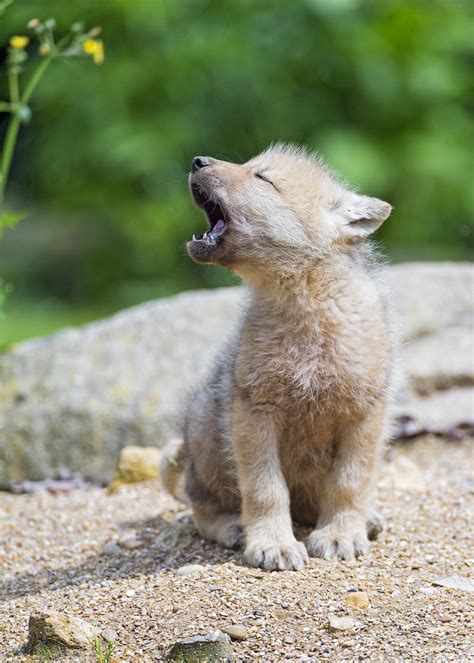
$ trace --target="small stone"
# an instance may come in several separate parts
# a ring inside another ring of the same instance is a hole
[[[276,610],[274,614],[275,614],[275,617],[279,620],[284,620],[292,617],[293,615],[294,614],[290,611],[286,610]]]
[[[114,629],[110,628],[104,628],[101,632],[102,637],[105,642],[109,642],[113,644],[118,641],[118,635],[116,631]]]
[[[222,628],[222,631],[230,636],[231,639],[236,640],[245,640],[248,636],[248,632],[245,626],[241,624],[234,624],[236,625],[227,626]]]
[[[103,554],[106,555],[120,555],[121,553],[121,549],[119,545],[115,543],[111,542],[111,543],[106,544],[103,549]]]
[[[127,597],[131,597],[135,596],[136,593],[135,590],[131,589],[126,591],[126,595]]]
[[[440,616],[440,621],[444,623],[448,623],[452,621],[452,616],[446,613]]]
[[[28,627],[29,629],[26,651],[33,654],[38,646],[50,646],[62,648],[77,649],[85,649],[89,647],[92,640],[97,636],[97,632],[91,624],[77,617],[70,617],[56,611],[50,610],[38,610],[30,615]]]
[[[345,594],[344,601],[346,605],[352,608],[360,609],[364,609],[369,607],[370,603],[368,596],[365,592],[352,592]]]
[[[176,570],[176,574],[180,576],[185,576],[193,574],[198,574],[203,572],[206,570],[204,566],[197,564],[191,564],[187,565],[184,565]]]
[[[343,631],[350,630],[354,629],[357,623],[353,618],[344,616],[345,617],[337,617],[331,614],[328,619],[328,624],[330,629],[338,631]]]
[[[168,660],[175,661],[182,663],[200,663],[205,660],[208,663],[228,663],[233,661],[233,647],[229,635],[220,631],[213,631],[204,635],[199,635],[182,640],[174,644],[168,655]]]
[[[141,546],[142,544],[135,533],[127,533],[120,538],[118,542],[119,546],[128,550],[132,550],[137,548]]]
[[[247,575],[252,576],[252,577],[257,579],[261,579],[265,578],[266,575],[269,575],[258,569],[247,569]]]
[[[440,586],[452,589],[470,592],[474,592],[474,582],[468,578],[466,578],[459,576],[450,576],[445,578],[436,579],[432,581],[432,584],[436,586]]]
[[[127,446],[121,450],[117,466],[113,480],[108,488],[109,495],[115,493],[122,485],[126,484],[156,480],[159,478],[159,469],[162,451],[156,447]]]

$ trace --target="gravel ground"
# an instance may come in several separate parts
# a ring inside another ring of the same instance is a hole
[[[187,512],[152,483],[130,486],[111,496],[103,489],[93,488],[60,495],[44,493],[31,496],[0,494],[1,537],[0,542],[0,661],[27,661],[20,649],[26,642],[28,616],[35,607],[50,608],[86,619],[101,628],[114,629],[118,641],[111,661],[162,661],[171,644],[184,637],[240,623],[248,629],[248,639],[233,644],[237,661],[474,661],[469,632],[471,593],[433,585],[435,579],[450,576],[472,577],[470,526],[470,475],[472,471],[471,440],[455,443],[427,437],[407,446],[398,446],[392,455],[411,458],[422,472],[411,479],[403,469],[401,480],[413,481],[410,488],[398,489],[386,481],[378,490],[378,503],[389,524],[388,530],[361,561],[332,563],[313,559],[303,573],[266,573],[246,567],[240,553],[223,550],[200,539],[194,531]],[[367,592],[371,606],[358,610],[347,607],[343,600],[351,588]],[[355,617],[357,624],[353,630],[333,632],[327,628],[328,615]],[[192,575],[178,575],[175,570],[186,564],[201,564],[205,568]]]

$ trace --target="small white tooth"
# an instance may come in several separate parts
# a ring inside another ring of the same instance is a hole
[[[192,237],[193,241],[197,240],[196,239],[196,237],[194,233]]]
[[[207,233],[208,235],[207,231],[206,231],[203,236],[203,239],[207,239]]]

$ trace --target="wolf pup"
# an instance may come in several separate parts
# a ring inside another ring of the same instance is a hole
[[[388,218],[392,207],[382,200],[358,194],[346,186],[317,158],[296,147],[276,145],[241,166],[201,155],[193,159],[189,183],[195,203],[205,212],[210,228],[187,243],[187,251],[195,262],[222,265],[236,273],[249,284],[249,300],[235,333],[220,351],[212,373],[187,403],[182,445],[174,443],[163,456],[162,481],[174,494],[181,492],[192,507],[195,525],[202,536],[230,547],[238,545],[243,530],[247,563],[268,570],[302,570],[309,556],[349,559],[362,555],[382,528],[382,520],[370,507],[377,462],[387,436],[392,378],[391,332],[381,280],[370,248],[365,241]],[[292,526],[293,521],[314,527],[304,544],[296,540]]]

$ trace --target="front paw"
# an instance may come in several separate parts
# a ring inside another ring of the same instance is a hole
[[[351,560],[367,553],[368,547],[368,542],[366,526],[365,522],[361,519],[347,519],[345,523],[343,518],[341,522],[334,521],[314,530],[309,536],[306,542],[306,547],[310,556],[315,557],[320,557],[324,559],[335,559]]]
[[[304,544],[295,540],[280,543],[266,542],[252,542],[247,545],[245,552],[245,556],[248,563],[252,566],[261,568],[268,571],[279,570],[288,570],[295,571],[302,570],[308,561],[308,555]]]

